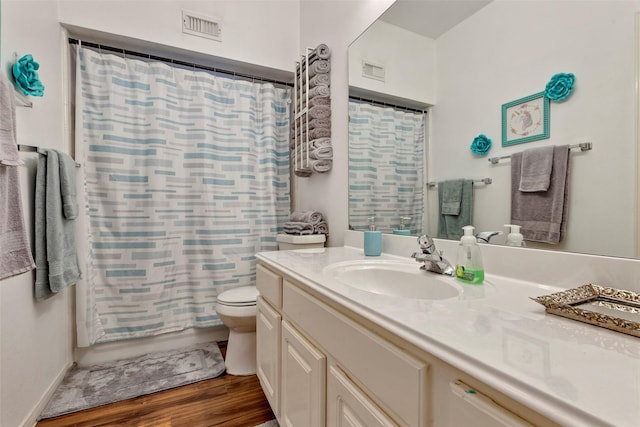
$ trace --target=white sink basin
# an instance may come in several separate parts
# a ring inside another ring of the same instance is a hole
[[[323,273],[331,278],[351,287],[373,293],[395,297],[416,299],[437,300],[456,298],[462,294],[464,288],[452,277],[424,271],[420,269],[420,264],[414,261],[372,260],[360,260],[334,263],[326,267]]]

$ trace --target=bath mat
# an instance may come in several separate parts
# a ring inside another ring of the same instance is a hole
[[[271,420],[257,426],[254,427],[279,427],[279,425],[277,421],[275,420]]]
[[[72,366],[42,413],[39,419],[50,418],[148,394],[216,377],[222,374],[225,370],[224,360],[217,344],[217,342],[200,344],[176,350],[147,354],[139,357],[114,361],[109,363],[85,367]]]

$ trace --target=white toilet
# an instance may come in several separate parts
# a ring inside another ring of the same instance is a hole
[[[230,330],[227,346],[225,362],[227,373],[231,375],[251,375],[256,373],[256,317],[257,313],[256,300],[259,293],[256,286],[242,286],[225,291],[218,295],[217,300],[216,311],[221,320]],[[317,248],[323,247],[326,239],[325,235],[292,236],[279,234],[277,240],[280,250]]]
[[[258,294],[256,286],[242,286],[225,291],[218,295],[217,304],[215,309],[221,320],[230,330],[227,346],[225,362],[227,373],[233,375],[251,375],[256,373],[256,316],[257,312],[256,301]]]

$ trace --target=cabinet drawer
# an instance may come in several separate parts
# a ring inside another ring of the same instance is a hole
[[[401,426],[424,427],[428,424],[427,407],[428,365],[410,356],[394,346],[300,289],[290,282],[284,279],[283,288],[283,313],[316,341],[319,345],[335,358],[342,367],[359,382]]]
[[[256,273],[256,286],[262,297],[278,309],[282,309],[282,277],[279,275],[274,273],[258,263]]]
[[[352,383],[339,367],[333,365],[329,367],[327,378],[327,427],[353,426],[354,427],[397,427],[397,424],[390,419],[363,393],[359,389],[356,385]]]

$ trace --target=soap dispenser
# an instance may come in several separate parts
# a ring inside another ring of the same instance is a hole
[[[380,256],[382,252],[382,233],[376,230],[375,221],[375,217],[373,216],[369,218],[369,230],[364,232],[364,254],[367,256]]]
[[[509,233],[507,236],[505,245],[509,246],[522,247],[526,247],[523,236],[520,232],[521,226],[509,224],[504,225],[509,229]]]
[[[458,249],[456,271],[456,278],[460,281],[469,284],[481,284],[484,279],[484,273],[480,250],[477,240],[474,234],[474,227],[469,225],[462,227],[464,232],[459,244]]]
[[[393,230],[393,234],[402,235],[410,235],[410,230],[406,230],[405,228],[406,222],[410,221],[412,217],[408,217],[402,216],[404,217],[400,217],[400,224],[399,229],[395,229]]]

